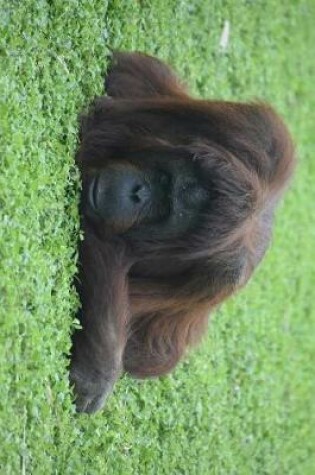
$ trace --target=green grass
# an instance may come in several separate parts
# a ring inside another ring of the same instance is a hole
[[[314,131],[315,115],[314,78],[315,6],[313,0],[279,1],[162,0],[68,1],[25,0],[21,2],[0,0],[0,432],[0,474],[175,474],[204,475],[213,474],[292,474],[311,475],[315,473],[315,376],[314,296],[315,276],[315,234],[314,213],[315,191]],[[155,381],[137,382],[125,377],[118,383],[105,411],[92,417],[75,415],[67,378],[67,359],[77,300],[71,284],[76,268],[76,249],[79,233],[77,208],[79,180],[73,159],[77,138],[77,116],[95,94],[101,93],[107,53],[111,48],[136,49],[156,54],[173,64],[195,94],[208,97],[242,100],[258,97],[271,101],[286,117],[296,141],[299,165],[293,185],[279,211],[272,250],[248,287],[216,313],[203,344],[184,361],[172,375]],[[219,51],[218,44],[225,19],[231,22],[230,46],[226,52]]]

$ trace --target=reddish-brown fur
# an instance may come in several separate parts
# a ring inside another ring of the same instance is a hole
[[[171,242],[138,240],[131,245],[113,226],[109,229],[92,225],[83,214],[82,221],[85,237],[80,249],[80,268],[78,288],[83,305],[79,316],[84,329],[75,333],[71,369],[71,380],[75,386],[78,410],[90,412],[99,409],[122,369],[138,377],[156,376],[169,372],[177,363],[189,345],[198,341],[205,330],[209,314],[213,308],[246,283],[263,256],[270,241],[274,209],[292,173],[294,165],[293,146],[288,132],[282,121],[269,105],[261,103],[238,103],[192,99],[170,69],[158,60],[141,54],[116,53],[106,81],[108,96],[97,99],[88,114],[82,120],[80,148],[77,157],[84,185],[90,170],[105,168],[110,163],[121,161],[122,166],[132,166],[130,156],[136,152],[145,156],[146,150],[161,150],[172,158],[173,150],[179,147],[188,152],[212,173],[218,196],[214,211],[207,216],[207,223],[202,230]]]

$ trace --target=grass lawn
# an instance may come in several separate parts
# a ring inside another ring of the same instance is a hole
[[[74,0],[64,1],[32,0],[10,1],[0,0],[0,447],[0,474],[60,474],[245,475],[250,474],[311,475],[315,474],[315,311],[314,307],[315,269],[315,106],[314,83],[315,5],[313,0],[278,1],[218,0]],[[239,100],[262,98],[272,102],[285,117],[295,138],[300,165],[290,191],[279,210],[272,248],[248,287],[215,313],[204,343],[184,361],[171,376],[141,383],[124,376],[120,381],[104,412],[91,416],[75,414],[67,377],[67,356],[78,303],[72,285],[77,260],[79,176],[73,160],[77,139],[77,115],[101,89],[107,54],[111,49],[144,50],[172,63],[198,96]],[[231,23],[230,41],[226,52],[219,49],[220,37],[225,20]]]

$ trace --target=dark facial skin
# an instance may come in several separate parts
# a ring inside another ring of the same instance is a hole
[[[100,171],[95,171],[84,185],[84,192],[87,196],[85,213],[90,219],[104,224],[105,229],[110,229],[116,234],[128,236],[128,239],[136,236],[141,231],[141,237],[153,238],[156,233],[168,239],[173,239],[192,229],[198,223],[198,217],[207,204],[209,197],[208,191],[202,181],[201,174],[196,164],[180,157],[177,161],[154,160],[154,166],[147,160],[151,167],[144,166],[143,162],[137,163],[131,162],[115,163]]]

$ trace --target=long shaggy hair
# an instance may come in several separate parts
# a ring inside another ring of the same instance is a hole
[[[292,174],[294,166],[294,154],[291,138],[283,122],[270,106],[263,103],[238,103],[192,99],[171,70],[157,59],[138,53],[120,53],[115,55],[105,83],[108,96],[97,99],[82,119],[80,147],[77,156],[83,182],[81,213],[85,237],[80,249],[79,289],[82,305],[80,316],[84,330],[75,334],[73,359],[88,379],[88,374],[97,374],[104,358],[108,359],[115,379],[121,368],[138,377],[157,376],[168,372],[174,367],[190,344],[197,342],[205,330],[210,311],[246,283],[263,257],[270,242],[275,208]],[[106,170],[109,166],[153,168],[162,157],[176,176],[181,159],[197,167],[206,184],[208,196],[207,206],[200,212],[193,228],[174,238],[167,238],[167,225],[162,223],[147,233],[145,224],[137,225],[136,216],[105,222],[99,219],[90,219],[86,212],[86,203],[91,175]],[[82,393],[80,385],[74,377],[77,393]],[[93,404],[88,403],[82,410],[93,409]]]

